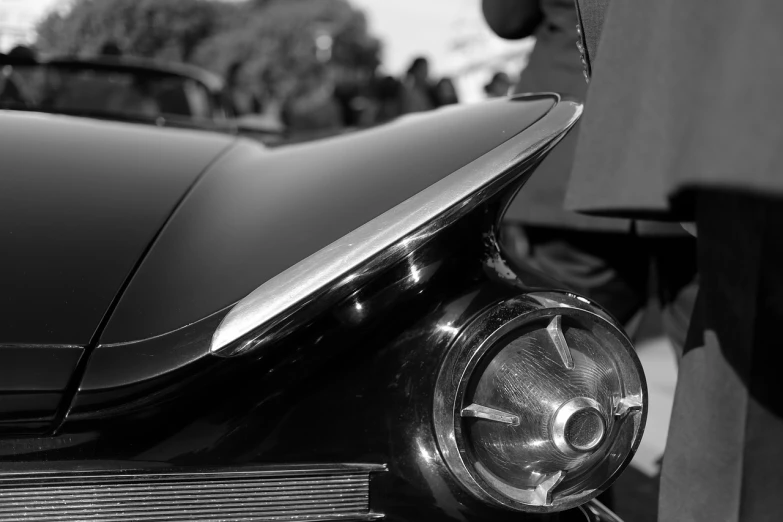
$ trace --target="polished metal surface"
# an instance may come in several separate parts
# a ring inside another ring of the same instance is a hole
[[[547,331],[554,346],[561,358],[565,368],[570,369],[574,369],[574,361],[569,347],[566,340],[563,335],[561,324],[562,315],[555,315],[547,327]]]
[[[73,374],[85,351],[83,347],[71,345],[37,345],[0,343],[0,413],[0,429],[6,437],[13,433],[27,434],[44,433],[50,429]]]
[[[551,438],[553,443],[563,454],[573,456],[593,450],[602,442],[606,433],[607,422],[606,415],[598,402],[588,397],[576,397],[562,404],[554,415],[551,427]]]
[[[518,426],[520,422],[519,416],[493,408],[488,407],[476,404],[472,404],[462,409],[461,414],[462,417],[469,417],[480,418],[511,425],[514,426]]]
[[[0,111],[0,154],[3,163],[0,178],[0,235],[3,239],[0,260],[1,317],[0,342],[30,345],[88,345],[119,293],[153,240],[207,166],[233,146],[233,138],[212,133],[23,111]]]
[[[583,67],[583,75],[587,84],[590,82],[591,68],[589,63],[587,59],[586,49],[586,45],[587,44],[583,43],[584,39],[582,35],[581,23],[576,25],[576,28],[579,38],[576,43],[576,46],[580,55],[580,59]]]
[[[211,353],[221,356],[237,355],[274,338],[267,334],[299,308],[317,299],[326,302],[326,297],[341,298],[357,286],[426,242],[437,232],[450,225],[507,186],[534,164],[560,140],[581,115],[582,105],[573,102],[561,101],[541,119],[503,144],[295,265],[262,285],[233,307],[214,334],[210,349]]]
[[[641,438],[646,414],[646,386],[639,361],[627,339],[617,327],[586,305],[582,308],[574,305],[574,299],[535,298],[531,295],[509,300],[484,313],[465,330],[450,349],[439,374],[434,406],[434,419],[439,446],[448,466],[466,488],[482,499],[519,510],[543,512],[561,510],[580,505],[598,494],[627,465]],[[506,421],[518,417],[519,424]]]
[[[581,507],[582,511],[586,514],[589,522],[623,522],[623,520],[598,500],[593,499]]]
[[[123,350],[122,344],[134,343],[170,333],[219,312],[225,315],[230,308],[262,284],[492,150],[535,123],[555,106],[559,99],[556,95],[542,94],[495,99],[478,104],[458,105],[418,115],[412,115],[372,128],[327,139],[269,150],[249,140],[241,140],[206,171],[181,206],[166,224],[125,291],[101,336],[100,345],[117,352]],[[296,319],[320,313],[309,308],[297,310]],[[209,355],[209,342],[202,353]]]
[[[371,473],[385,471],[384,465],[281,466],[252,469],[189,471],[126,471],[116,472],[94,471],[74,472],[8,473],[0,475],[0,521],[74,521],[78,520],[125,521],[170,520],[174,521],[247,520],[303,521],[345,519],[350,520],[368,520],[383,517],[369,509],[369,482]]]

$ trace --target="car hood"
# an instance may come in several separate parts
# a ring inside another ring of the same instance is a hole
[[[0,186],[0,336],[1,344],[88,344],[142,257],[182,198],[207,166],[232,144],[233,138],[216,134],[43,114],[0,111],[0,156],[2,163]]]

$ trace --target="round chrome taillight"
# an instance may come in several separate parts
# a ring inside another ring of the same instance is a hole
[[[647,396],[645,379],[638,359],[627,337],[609,320],[589,306],[577,307],[563,303],[526,297],[505,302],[484,313],[463,332],[448,353],[439,373],[434,405],[435,427],[440,449],[451,470],[468,490],[486,501],[522,511],[556,511],[582,504],[604,490],[629,462],[641,438],[646,416]]]

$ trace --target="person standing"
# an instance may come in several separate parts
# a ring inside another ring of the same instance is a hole
[[[661,220],[691,222],[697,238],[700,292],[680,368],[662,473],[658,516],[660,521],[780,521],[783,517],[783,391],[780,385],[781,341],[777,328],[783,321],[783,125],[783,107],[776,100],[783,87],[783,4],[777,0],[717,0],[707,3],[694,0],[658,0],[651,2],[610,2],[595,61],[589,63],[593,73],[566,201],[567,208],[594,215],[627,217],[656,217]],[[583,20],[600,18],[594,3],[580,2]]]
[[[459,104],[459,98],[453,80],[448,77],[442,77],[436,84],[434,88],[434,93],[436,100],[437,107],[440,107],[448,105]]]
[[[417,57],[412,62],[407,71],[403,84],[403,113],[419,112],[431,110],[437,107],[437,100],[435,95],[434,88],[429,77],[429,63],[427,59],[423,57]]]
[[[337,133],[344,127],[343,114],[339,103],[335,97],[335,84],[333,71],[321,64],[317,64],[310,67],[300,75],[300,81],[284,105],[282,113],[283,120],[290,135],[300,139],[312,139],[329,136]]]
[[[33,95],[35,88],[30,73],[33,68],[28,66],[37,64],[37,54],[34,49],[23,45],[18,45],[10,50],[8,54],[0,56],[0,105],[12,108],[28,108],[36,102]],[[21,66],[15,70],[14,66]]]
[[[263,108],[257,96],[246,88],[241,79],[244,63],[241,61],[236,61],[231,63],[227,70],[225,77],[225,92],[226,102],[235,117],[251,114],[261,114]]]
[[[484,90],[487,96],[491,98],[507,96],[511,87],[511,82],[508,76],[505,72],[495,72],[493,75],[489,83],[485,85]]]
[[[513,201],[506,213],[500,239],[510,257],[544,272],[599,303],[632,331],[650,302],[650,288],[662,306],[664,327],[677,351],[682,350],[696,290],[694,281],[696,258],[694,241],[677,225],[658,225],[625,219],[614,219],[582,215],[564,209],[564,201],[579,131],[578,124],[541,163]],[[584,101],[587,88],[576,43],[579,36],[576,27],[577,15],[574,0],[483,0],[482,7],[485,19],[492,30],[501,37],[511,39],[535,36],[536,44],[513,92],[556,92],[569,99]]]
[[[375,113],[372,119],[372,124],[378,124],[387,122],[396,118],[403,114],[404,96],[404,85],[396,78],[388,75],[376,79],[372,85],[372,96],[376,105]]]

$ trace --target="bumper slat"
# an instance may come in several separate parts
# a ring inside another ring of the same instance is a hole
[[[50,522],[84,520],[111,522],[157,520],[182,521],[237,520],[307,521],[312,520],[370,520],[381,516],[370,512],[369,499],[370,474],[386,468],[372,465],[338,465],[334,466],[295,467],[288,471],[279,465],[273,469],[185,471],[153,471],[18,473],[0,475],[0,518],[4,521],[45,521]]]

